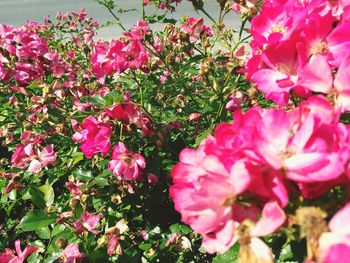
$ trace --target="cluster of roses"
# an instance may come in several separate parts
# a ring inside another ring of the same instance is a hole
[[[350,128],[339,121],[339,115],[323,96],[313,96],[288,113],[282,109],[264,109],[257,107],[251,108],[244,114],[239,110],[235,112],[233,124],[223,123],[216,128],[214,135],[205,139],[197,150],[185,149],[180,153],[180,163],[175,166],[172,171],[173,184],[169,190],[175,203],[175,208],[182,214],[182,220],[203,236],[203,246],[210,253],[226,251],[237,241],[241,244],[241,251],[250,251],[250,255],[266,262],[273,262],[272,255],[265,244],[256,237],[269,235],[279,229],[286,222],[286,216],[282,209],[287,205],[289,198],[300,193],[305,198],[316,198],[335,186],[349,183],[349,171],[348,173]],[[342,238],[323,240],[322,253],[322,263],[325,257],[334,256],[334,246],[343,246],[349,251],[349,241],[345,233],[341,233]],[[334,235],[333,231],[339,231],[339,226],[347,222],[343,221],[324,236]]]
[[[114,40],[109,43],[101,41],[95,44],[95,51],[91,58],[92,62],[92,70],[96,77],[103,81],[104,77],[116,73],[121,73],[128,69],[134,70],[138,69],[147,70],[146,64],[147,64],[149,57],[142,42],[148,30],[148,22],[140,21],[128,32],[124,33],[124,38],[118,40]]]
[[[16,240],[15,243],[15,251],[17,255],[16,256],[12,249],[8,248],[6,248],[4,252],[0,254],[0,262],[7,263],[20,263],[25,262],[25,261],[29,256],[35,252],[39,251],[41,250],[34,246],[28,246],[22,251],[21,247],[20,240]],[[84,254],[79,251],[79,245],[77,244],[69,244],[64,250],[60,256],[63,262],[75,262],[81,260],[84,256]]]
[[[280,106],[285,106],[289,101],[291,93],[303,98],[308,98],[314,93],[321,93],[326,95],[339,110],[344,111],[350,110],[349,93],[350,82],[348,75],[350,60],[348,53],[350,46],[350,23],[349,16],[350,5],[348,1],[329,1],[325,0],[305,1],[286,0],[282,1],[269,0],[264,3],[260,14],[252,19],[250,32],[252,36],[251,46],[252,50],[252,56],[248,61],[246,65],[247,78],[252,80],[265,95],[267,99],[271,99]]]
[[[88,45],[92,44],[92,37],[96,34],[95,29],[99,24],[88,17],[83,8],[79,13],[72,12],[66,14],[58,13],[56,17],[58,22],[54,25],[48,16],[45,20],[45,25],[41,25],[34,22],[30,22],[18,28],[1,24],[0,27],[0,42],[1,46],[0,53],[0,78],[3,82],[7,83],[14,79],[19,87],[14,84],[13,91],[19,91],[25,94],[25,90],[21,88],[26,86],[35,80],[40,80],[44,79],[48,72],[54,77],[58,79],[67,76],[68,80],[76,79],[75,69],[67,59],[74,59],[75,55],[74,51],[70,50],[63,56],[55,49],[50,48],[50,39],[46,36],[50,29],[59,27],[68,32],[72,32],[79,31],[79,36],[74,37],[74,41],[77,46],[82,47],[83,43]]]
[[[184,149],[180,155],[180,162],[172,169],[173,186],[169,189],[177,210],[182,214],[182,220],[203,236],[203,245],[209,253],[222,253],[228,250],[234,243],[239,242],[241,259],[254,257],[259,262],[273,262],[273,257],[267,246],[257,238],[275,232],[289,222],[283,210],[291,198],[299,195],[309,200],[319,197],[335,187],[349,184],[349,126],[340,122],[340,115],[350,109],[349,98],[349,90],[350,84],[348,70],[350,59],[347,53],[350,49],[350,23],[349,16],[350,6],[347,1],[278,1],[270,0],[265,2],[259,15],[253,18],[251,32],[253,38],[251,42],[252,56],[247,62],[244,71],[266,97],[281,106],[289,105],[292,110],[251,108],[244,114],[234,106],[234,124],[222,124],[217,127],[213,135],[203,141],[198,150]],[[308,262],[334,262],[350,252],[348,224],[346,219],[350,214],[350,206],[346,204],[319,233],[308,239],[313,249],[308,249]],[[307,99],[294,108],[290,99],[291,94]],[[295,222],[303,228],[303,223],[310,217],[297,210],[303,219]],[[326,216],[321,213],[322,223]]]
[[[80,124],[76,121],[72,119],[72,125],[75,133],[72,137],[75,142],[79,142],[81,145],[81,149],[86,158],[92,158],[95,154],[100,153],[105,156],[109,153],[111,146],[111,139],[113,126],[109,121],[114,120],[120,122],[122,126],[131,128],[132,125],[141,130],[143,136],[149,136],[153,134],[153,130],[150,123],[150,118],[145,114],[140,111],[139,106],[130,101],[123,101],[107,109],[98,116],[89,116]],[[113,147],[109,168],[117,178],[123,178],[127,180],[134,180],[139,178],[146,165],[145,159],[140,154],[129,151],[122,142],[120,142]]]
[[[50,51],[46,41],[39,34],[39,32],[43,32],[45,28],[41,25],[32,22],[24,25],[22,27],[16,28],[0,24],[0,42],[1,46],[0,53],[0,79],[5,82],[9,82],[13,78],[20,86],[24,86],[37,79],[43,78],[46,71],[52,72],[56,77],[61,77],[64,73],[64,67],[60,60],[60,55],[54,50]]]
[[[41,25],[31,22],[17,28],[0,24],[0,80],[5,83],[11,85],[6,86],[13,94],[8,101],[15,107],[19,106],[17,94],[21,93],[26,96],[32,96],[31,101],[34,105],[27,110],[32,113],[26,118],[32,123],[39,123],[48,116],[48,108],[58,109],[63,107],[62,100],[69,96],[73,96],[74,108],[82,112],[91,105],[79,102],[82,96],[91,95],[87,86],[81,84],[84,79],[90,79],[92,75],[90,71],[81,68],[81,64],[77,55],[82,50],[91,50],[93,43],[92,37],[96,34],[95,29],[99,24],[88,17],[83,8],[79,13],[71,12],[66,14],[58,13],[56,17],[57,22],[53,23],[49,17],[45,18],[45,25]],[[59,46],[52,47],[52,42],[55,42],[55,32],[58,28],[69,33],[72,38],[74,43],[69,50],[61,50]],[[42,89],[42,93],[39,97],[37,93],[33,96],[28,88],[33,83]],[[97,91],[102,94],[108,92],[104,86]]]

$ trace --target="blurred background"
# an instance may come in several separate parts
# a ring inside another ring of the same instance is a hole
[[[85,8],[89,16],[92,17],[101,24],[114,19],[107,9],[93,0],[0,0],[0,23],[16,26],[19,26],[28,21],[43,22],[43,17],[50,15],[53,19],[58,11],[63,12],[78,11],[82,8]],[[130,29],[135,22],[141,19],[140,0],[117,0],[116,2],[118,6],[124,9],[135,9],[135,10],[120,15],[120,19],[125,28]],[[189,1],[183,0],[183,3],[179,4],[175,12],[169,14],[169,18],[175,18],[177,19],[183,16],[206,17],[201,13],[197,14]],[[121,34],[121,30],[116,24],[100,29],[98,34],[97,39],[101,38],[107,40],[114,38],[118,38]],[[210,15],[217,19],[219,12],[219,6],[216,0],[207,0],[205,3],[205,8]],[[231,26],[235,25],[239,26],[239,16],[232,12],[226,16],[225,23]],[[163,25],[152,25],[153,29],[162,29]],[[146,13],[154,11],[154,7],[146,8]],[[210,24],[210,21],[205,21]]]

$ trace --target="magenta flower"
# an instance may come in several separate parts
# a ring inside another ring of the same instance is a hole
[[[347,3],[340,1],[331,4],[327,1],[318,0],[299,3],[292,1],[265,1],[261,11],[252,21],[251,33],[253,38],[251,42],[252,56],[246,63],[247,79],[252,79],[257,85],[258,89],[264,93],[266,97],[281,106],[287,105],[291,91],[303,98],[308,98],[314,92],[320,92],[329,95],[340,110],[344,112],[350,109],[349,84],[349,79],[346,74],[349,66],[348,51],[350,47],[350,35],[346,32],[350,31],[350,23],[347,17]],[[335,79],[333,75],[334,70],[338,71]]]
[[[85,211],[84,211],[81,218],[73,223],[73,225],[76,229],[77,234],[79,235],[85,231],[86,230],[94,234],[97,234],[101,231],[94,229],[98,226],[101,219],[103,217],[102,214],[96,214],[98,215],[91,214]]]
[[[134,124],[137,128],[142,130],[142,136],[145,137],[150,136],[153,132],[152,128],[150,123],[151,121],[148,115],[141,113],[139,106],[131,102],[123,102],[112,106],[111,108],[105,110],[108,116],[112,118],[117,120],[122,121],[127,125],[129,125]]]
[[[144,160],[143,156],[137,153],[134,153],[126,149],[124,143],[120,142],[114,146],[111,159],[108,164],[108,169],[113,172],[114,175],[118,178],[123,178],[126,180],[133,180],[138,179],[146,165],[145,158]]]
[[[6,248],[4,253],[0,254],[0,262],[3,263],[23,263],[26,259],[27,257],[39,249],[33,246],[29,246],[27,247],[22,251],[20,244],[20,240],[16,240],[15,243],[15,250],[17,254],[17,257],[10,248]]]
[[[101,153],[104,157],[109,152],[111,144],[110,142],[110,138],[112,134],[112,129],[110,124],[101,122],[97,120],[94,116],[89,116],[78,126],[80,126],[78,129],[77,125],[73,125],[73,130],[74,128],[75,133],[72,137],[75,142],[80,142],[82,151],[87,158],[91,158],[97,153]]]
[[[193,230],[203,235],[203,245],[209,253],[217,252],[222,253],[228,250],[236,240],[234,233],[237,225],[237,221],[234,217],[235,212],[240,206],[233,206],[238,195],[246,190],[250,181],[250,177],[247,173],[243,163],[237,163],[228,170],[224,164],[224,160],[212,155],[206,155],[205,150],[205,145],[210,143],[210,138],[197,150],[185,149],[181,152],[180,157],[181,162],[174,167],[171,173],[173,180],[173,184],[170,189],[170,194],[175,204],[175,209],[181,213],[182,221],[190,225]]]

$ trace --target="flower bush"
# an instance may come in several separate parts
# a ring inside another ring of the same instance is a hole
[[[45,18],[42,24],[29,22],[20,27],[0,25],[0,190],[0,263],[15,262],[268,262],[346,262],[350,249],[349,232],[350,125],[350,77],[348,69],[350,65],[350,3],[346,1],[315,0],[311,1],[287,0],[241,1],[217,0],[219,14],[209,14],[203,0],[189,0],[202,18],[184,17],[179,21],[167,17],[183,1],[141,0],[141,16],[131,29],[125,28],[117,14],[133,10],[123,10],[111,0],[98,0],[115,19],[114,23],[125,32],[111,41],[97,40],[96,33],[101,26],[82,10]],[[239,25],[227,24],[224,17],[240,16]],[[164,30],[153,30],[154,23],[163,24]]]

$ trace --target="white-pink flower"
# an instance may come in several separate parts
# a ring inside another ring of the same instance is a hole
[[[145,160],[143,156],[137,153],[134,153],[128,150],[122,142],[120,142],[113,147],[111,159],[108,164],[108,169],[113,172],[114,175],[118,178],[123,178],[126,180],[133,180],[137,179],[141,175],[142,171],[146,166]]]

